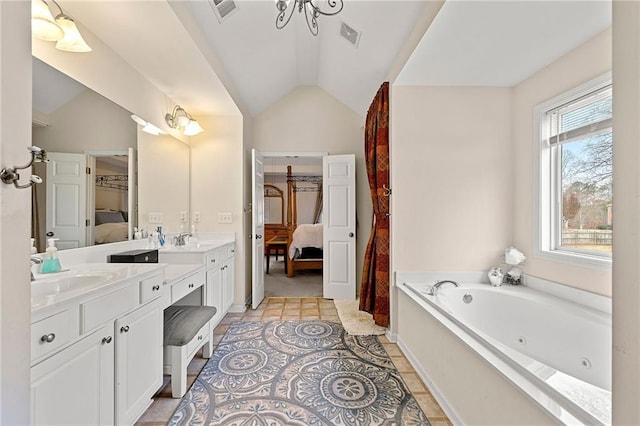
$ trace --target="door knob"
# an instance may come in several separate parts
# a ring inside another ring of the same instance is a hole
[[[46,233],[46,236],[51,237],[55,236],[54,235],[54,232],[50,231]]]
[[[352,232],[351,232],[347,235],[352,238],[353,238],[355,234]]]
[[[256,234],[256,239],[262,239],[262,235],[258,234]]]

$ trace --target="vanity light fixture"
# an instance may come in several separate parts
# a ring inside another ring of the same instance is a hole
[[[132,120],[141,126],[143,131],[149,134],[157,136],[162,134],[163,135],[167,133],[165,132],[151,123],[146,121],[138,116],[134,114],[131,115]]]
[[[65,13],[60,6],[55,0],[51,0],[59,10],[58,15],[54,19],[47,3],[43,0],[32,0],[32,32],[33,36],[46,41],[56,41],[56,48],[60,50],[79,53],[92,51],[91,47],[84,41],[73,19]]]
[[[203,131],[203,129],[195,119],[180,106],[176,105],[173,109],[172,113],[167,113],[165,116],[166,123],[173,129],[179,129],[183,131],[184,135],[189,136],[197,135]]]

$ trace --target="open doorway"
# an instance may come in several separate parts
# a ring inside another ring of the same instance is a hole
[[[265,261],[264,275],[265,297],[322,297],[323,291],[322,236],[322,154],[313,155],[305,154],[265,153],[264,158],[264,223]]]

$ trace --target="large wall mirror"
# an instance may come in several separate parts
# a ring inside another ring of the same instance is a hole
[[[40,60],[33,57],[33,144],[47,150],[48,162],[34,163],[33,172],[44,179],[44,183],[34,186],[32,201],[32,232],[39,253],[45,250],[47,237],[58,238],[57,247],[63,249],[121,241],[131,238],[134,225],[150,230],[161,224],[177,232],[182,225],[181,218],[189,207],[189,146],[168,135],[154,136],[143,133],[131,118],[131,112]],[[161,223],[148,224],[149,211],[161,213]],[[174,190],[167,191],[169,181]]]

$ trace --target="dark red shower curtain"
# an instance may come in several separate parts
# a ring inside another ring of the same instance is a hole
[[[381,86],[372,103],[367,113],[365,131],[365,155],[367,171],[373,207],[373,221],[371,233],[365,254],[360,295],[360,310],[371,313],[376,324],[385,327],[389,327],[389,248],[390,244],[389,235],[389,198],[390,194],[389,185],[389,85],[386,81]]]

